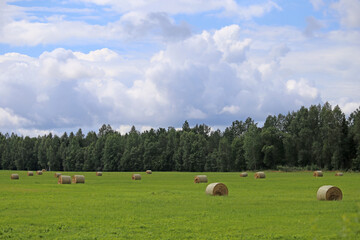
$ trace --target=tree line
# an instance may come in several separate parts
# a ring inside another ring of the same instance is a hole
[[[65,133],[61,136],[50,134],[36,137],[22,136],[15,134],[0,134],[0,169],[17,170],[25,170],[48,169],[55,171],[141,171],[148,169],[155,171],[234,171],[266,169],[294,170],[298,169],[351,170],[360,170],[360,107],[347,118],[338,105],[333,108],[328,102],[323,105],[313,105],[308,108],[302,107],[297,111],[290,112],[286,115],[268,116],[261,128],[250,117],[243,121],[235,121],[223,131],[217,130],[212,132],[210,127],[204,124],[191,127],[186,120],[180,131],[172,127],[147,130],[141,133],[133,126],[129,133],[123,134],[113,130],[110,125],[103,125],[97,132],[91,131],[84,135],[80,128],[76,133]]]

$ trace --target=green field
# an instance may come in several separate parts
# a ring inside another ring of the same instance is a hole
[[[251,171],[248,178],[240,178],[238,173],[200,173],[208,175],[209,183],[221,182],[227,185],[230,194],[226,197],[210,196],[205,194],[206,183],[194,184],[193,179],[197,173],[163,172],[153,172],[152,176],[141,172],[142,180],[138,181],[131,180],[132,173],[104,172],[102,177],[97,177],[94,172],[77,173],[85,176],[86,184],[58,185],[53,172],[46,172],[42,175],[26,176],[26,171],[0,171],[0,239],[131,239],[302,239],[360,239],[360,173],[345,173],[343,177],[335,177],[333,172],[325,172],[322,178],[314,178],[311,172],[284,173],[266,171],[266,179],[254,179]],[[317,189],[323,185],[335,185],[343,191],[343,201],[317,201],[316,196]],[[10,173],[19,173],[20,180],[10,180]],[[74,175],[75,173],[62,173],[66,175]]]

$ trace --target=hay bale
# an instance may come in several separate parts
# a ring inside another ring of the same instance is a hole
[[[141,180],[141,175],[139,174],[133,174],[132,176],[132,180]]]
[[[196,177],[195,175],[194,182],[195,183],[207,183],[208,181],[208,179],[206,175],[197,175]]]
[[[228,189],[225,184],[221,183],[212,183],[208,185],[206,189],[206,194],[214,196],[227,196],[228,194]]]
[[[28,171],[27,174],[27,176],[33,176],[33,171]]]
[[[318,177],[323,177],[323,175],[322,171],[314,171],[313,176]]]
[[[60,175],[58,178],[58,184],[71,184],[71,177],[69,176],[64,175]]]
[[[320,200],[325,200],[329,201],[334,200],[342,200],[342,191],[337,187],[329,185],[325,185],[325,186],[320,187],[317,192],[317,199]]]
[[[102,172],[96,172],[96,176],[102,176]]]
[[[85,177],[82,175],[75,175],[73,176],[72,177],[72,183],[76,183],[74,184],[81,183],[85,183]]]
[[[43,169],[40,171],[45,172],[46,172],[46,169]]]
[[[152,174],[152,170],[146,170],[146,174]]]
[[[343,176],[343,173],[342,172],[338,172],[334,175],[337,176]]]
[[[62,174],[60,173],[55,173],[54,176],[56,178],[60,177]]]
[[[37,175],[42,175],[43,173],[43,172],[39,170],[37,171],[36,172]]]
[[[261,178],[265,178],[265,173],[263,172],[256,172],[254,176],[255,179]]]
[[[20,179],[19,178],[19,175],[17,174],[11,174],[11,179],[16,180]]]
[[[240,177],[247,177],[248,175],[248,173],[246,172],[242,172],[241,174],[240,172]]]

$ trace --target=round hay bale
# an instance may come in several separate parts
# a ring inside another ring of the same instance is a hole
[[[206,188],[206,194],[214,196],[227,196],[228,194],[228,189],[225,184],[221,183],[210,183]]]
[[[43,172],[39,170],[37,171],[36,172],[37,175],[42,175],[43,173]]]
[[[259,179],[264,178],[266,177],[264,172],[256,172],[254,176],[255,179],[261,178]]]
[[[63,174],[59,173],[56,173],[55,172],[54,177],[57,178]]]
[[[17,174],[11,174],[11,179],[15,180],[19,180],[19,175]]]
[[[141,175],[139,174],[133,174],[132,176],[132,180],[141,180]]]
[[[60,175],[58,178],[58,184],[71,184],[71,177],[69,176],[64,175]]]
[[[28,171],[27,174],[27,176],[33,176],[33,171]]]
[[[195,175],[194,182],[195,183],[207,183],[208,181],[208,179],[206,175],[197,175],[196,177]]]
[[[40,171],[45,172],[46,172],[46,169],[43,169]]]
[[[323,175],[322,171],[314,171],[313,176],[318,177],[323,177]]]
[[[152,170],[146,170],[146,174],[152,174]]]
[[[102,172],[96,172],[96,176],[102,176]]]
[[[240,172],[240,177],[247,177],[248,175],[248,173],[246,172],[242,172],[241,174]]]
[[[320,187],[317,192],[317,199],[320,200],[329,200],[327,201],[336,200],[342,200],[342,191],[337,187],[329,185],[325,185],[325,186]]]
[[[343,173],[342,172],[338,172],[334,175],[337,176],[343,176]]]
[[[73,176],[72,177],[72,183],[76,183],[74,184],[81,183],[85,183],[85,177],[82,175],[75,175]]]

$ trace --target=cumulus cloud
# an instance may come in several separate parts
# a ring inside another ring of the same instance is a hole
[[[353,99],[346,97],[342,98],[339,101],[335,102],[329,102],[333,105],[339,105],[339,106],[344,113],[348,116],[355,111],[355,110],[360,109],[360,101],[354,101]]]
[[[313,37],[316,31],[320,30],[323,26],[323,24],[315,18],[311,16],[306,18],[307,25],[304,31],[304,34],[308,37]]]
[[[3,128],[9,128],[14,127],[27,126],[31,124],[31,122],[27,119],[14,113],[12,109],[6,108],[1,108],[0,106],[0,127]]]
[[[360,1],[358,0],[341,0],[339,1],[331,4],[331,8],[336,11],[338,15],[340,18],[340,23],[344,26],[350,28],[359,28],[360,26],[360,13],[359,15],[360,9]]]
[[[70,21],[58,16],[53,16],[46,19],[39,19],[36,17],[32,18],[26,15],[26,9],[7,4],[2,0],[1,7],[0,36],[0,43],[10,44],[16,46],[36,46],[42,44],[69,43],[73,43],[83,44],[85,39],[87,43],[95,43],[100,40],[115,41],[142,40],[150,38],[161,41],[171,41],[183,39],[191,35],[190,26],[185,23],[177,24],[166,12],[140,12],[132,11],[124,13],[117,21],[109,22],[104,25],[95,25],[82,21]]]
[[[100,0],[80,0],[83,2],[88,2],[103,6],[110,6],[112,10],[122,13],[134,11],[141,12],[166,12],[172,15],[179,14],[192,14],[202,12],[217,11],[221,11],[222,15],[232,16],[237,15],[239,18],[248,20],[254,17],[260,17],[274,9],[281,9],[274,1],[266,0],[259,4],[254,4],[247,6],[242,5],[233,0],[222,1],[212,0],[202,0],[190,1],[186,0],[170,1],[161,0],[139,1],[113,0],[102,1]]]
[[[0,105],[2,117],[0,122],[8,127],[35,130],[84,127],[95,129],[103,123],[119,126],[119,131],[128,132],[130,126],[152,126],[156,127],[181,126],[184,120],[199,121],[216,126],[238,119],[243,119],[250,116],[257,120],[263,120],[269,114],[285,113],[302,105],[317,104],[326,96],[326,101],[337,103],[344,93],[356,97],[359,90],[354,76],[358,76],[359,48],[355,39],[339,32],[332,32],[316,41],[324,41],[320,48],[307,47],[309,39],[303,37],[301,31],[282,27],[267,27],[264,32],[244,29],[236,25],[231,25],[220,29],[199,33],[177,41],[169,41],[149,59],[129,59],[112,50],[105,48],[86,53],[59,48],[43,53],[37,58],[15,53],[0,54]],[[342,104],[348,113],[360,100],[355,97]],[[338,46],[341,39],[350,46],[347,47]],[[340,85],[337,79],[342,79]]]
[[[302,97],[306,99],[310,99],[312,100],[317,98],[318,96],[318,90],[314,87],[312,87],[305,79],[301,79],[298,81],[294,80],[290,80],[286,82],[286,85],[288,93],[295,93]]]
[[[322,0],[310,0],[310,2],[313,6],[315,10],[318,10],[325,5],[324,1]]]
[[[275,9],[282,10],[275,2],[269,0],[262,3],[245,6],[240,5],[235,0],[221,1],[212,0],[210,1],[201,0],[193,2],[185,0],[171,2],[162,0],[142,1],[111,1],[85,0],[82,2],[90,2],[105,7],[110,6],[110,8],[106,8],[106,12],[111,12],[119,15],[119,20],[106,21],[106,24],[98,25],[92,24],[88,21],[85,21],[86,17],[102,17],[100,16],[92,16],[89,9],[79,9],[65,8],[20,7],[8,4],[3,0],[1,0],[0,5],[0,43],[9,44],[15,46],[35,46],[43,44],[55,44],[59,43],[66,44],[83,44],[85,39],[87,44],[96,43],[101,40],[112,41],[132,41],[136,40],[159,41],[176,41],[184,39],[191,35],[191,27],[185,22],[176,23],[172,17],[175,14],[185,14],[202,13],[210,11],[220,12],[220,15],[245,20],[250,20],[255,17],[260,17]],[[87,15],[82,19],[75,20],[66,15],[75,12]],[[50,15],[45,17],[38,14],[39,11],[44,11]],[[61,10],[63,15],[56,14]]]
[[[164,40],[178,40],[186,38],[191,35],[191,31],[189,26],[184,22],[177,25],[165,12],[153,12],[149,13],[135,12],[130,12],[121,17],[119,23],[120,27],[120,31],[123,35],[125,34],[127,39],[134,38],[141,38],[145,36],[150,33],[157,35],[160,33]]]
[[[235,3],[228,4],[225,8],[226,9],[222,15],[229,16],[234,16],[240,19],[245,20],[250,20],[256,17],[261,17],[275,9],[279,10],[280,11],[283,9],[273,1],[267,1],[261,4],[255,4],[248,6],[242,6]]]
[[[220,113],[223,114],[221,113],[226,113],[235,114],[239,112],[240,110],[241,109],[237,106],[233,105],[229,106],[224,106]]]

